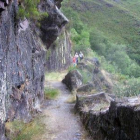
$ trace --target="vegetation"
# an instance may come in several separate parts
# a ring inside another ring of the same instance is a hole
[[[44,92],[45,96],[45,99],[53,99],[57,97],[59,93],[59,90],[57,89],[52,88],[48,87],[46,87]]]
[[[40,0],[20,0],[19,3],[20,3],[18,13],[18,17],[19,19],[23,19],[26,18],[24,17],[33,19],[37,20],[45,16],[48,16],[47,12],[41,13],[38,11],[37,6],[39,4]]]
[[[127,81],[121,82],[117,84],[114,86],[114,90],[115,92],[118,97],[125,97],[123,96],[127,97],[132,96],[136,96],[140,94],[140,78],[133,78],[129,79]]]
[[[140,0],[123,0],[119,1],[107,0],[102,1],[96,0],[76,0],[78,1],[71,0],[67,0],[63,2],[63,9],[62,9],[66,16],[70,19],[70,24],[66,27],[70,31],[73,43],[73,53],[81,51],[88,57],[94,57],[98,58],[101,64],[101,68],[105,69],[118,77],[118,84],[114,87],[114,91],[117,95],[128,96],[135,95],[139,94],[139,88],[137,83],[139,83],[140,71],[140,35],[139,37],[140,17],[139,19],[140,11],[139,7],[140,5]],[[134,89],[132,90],[132,86]]]
[[[87,28],[81,20],[77,12],[74,11],[69,7],[66,8],[61,10],[64,10],[64,12],[69,19],[71,19],[70,22],[70,23],[67,27],[68,31],[69,29],[71,33],[71,37],[74,45],[73,51],[74,51],[73,53],[82,51],[85,54],[83,55],[87,55],[87,48],[89,48],[90,47],[89,36],[90,35],[87,29]]]
[[[45,76],[45,81],[62,81],[65,75],[66,75],[66,71],[62,71],[64,72],[54,72],[46,73]]]
[[[72,65],[70,66],[69,66],[68,70],[69,72],[77,69],[77,67]]]
[[[110,40],[115,44],[125,44],[127,47],[127,53],[131,59],[135,60],[138,64],[140,59],[139,53],[140,51],[139,43],[140,45],[139,26],[140,19],[139,17],[140,11],[138,7],[140,4],[140,2],[137,0],[134,1],[128,0],[117,2],[110,0],[101,1],[95,0],[81,0],[76,1],[72,0],[66,0],[64,3],[63,10],[66,15],[71,21],[69,26],[75,29],[75,31],[79,34],[81,34],[81,30],[82,31],[88,32],[85,28],[87,25],[89,32],[93,30],[99,31],[99,35],[103,36],[102,35],[102,33]],[[70,8],[65,8],[65,7],[69,7]],[[75,44],[79,44],[79,42]]]
[[[91,48],[95,51],[100,55],[105,57],[105,58],[110,64],[114,66],[116,72],[121,73],[125,75],[129,75],[130,77],[132,76],[136,77],[140,77],[140,66],[133,60],[128,56],[127,51],[127,47],[126,45],[122,45],[114,44],[110,42],[109,41],[105,36],[101,35],[100,36],[98,32],[92,32],[90,36],[90,38]]]
[[[92,81],[92,73],[91,73],[87,70],[79,70],[81,74],[83,79],[83,83],[85,84],[89,82],[90,81]]]
[[[43,118],[39,116],[40,117],[37,117],[29,123],[25,123],[21,121],[17,120],[12,121],[14,122],[7,122],[5,128],[6,126],[6,132],[7,132],[6,134],[8,138],[8,139],[15,140],[35,140],[39,139],[41,135],[45,132],[45,126],[41,120]]]

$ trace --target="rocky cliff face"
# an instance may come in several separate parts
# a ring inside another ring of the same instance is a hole
[[[54,71],[63,70],[67,68],[69,67],[67,66],[70,66],[72,60],[71,55],[71,42],[69,33],[64,29],[63,30],[61,34],[57,39],[51,46],[49,50],[47,50],[47,60],[46,64],[47,68],[47,71]]]
[[[30,121],[33,113],[40,110],[40,105],[43,100],[44,88],[44,75],[46,56],[46,51],[45,47],[49,48],[55,39],[56,39],[64,25],[69,21],[66,18],[60,11],[55,4],[55,3],[59,4],[59,2],[48,0],[42,0],[40,6],[40,10],[44,10],[48,11],[49,17],[44,18],[44,20],[47,20],[47,24],[42,21],[41,26],[41,31],[35,27],[34,23],[28,20],[20,21],[20,22],[16,20],[16,16],[18,9],[18,0],[9,1],[11,0],[0,0],[0,11],[1,15],[0,20],[0,140],[6,139],[5,134],[4,125],[6,121],[11,121],[15,119],[20,119],[26,122]],[[38,37],[41,36],[42,40]]]
[[[76,107],[79,111],[81,119],[86,128],[90,133],[92,135],[93,139],[100,140],[139,140],[140,138],[140,132],[139,134],[140,128],[140,124],[139,126],[140,120],[140,99],[137,97],[126,98],[117,100],[110,97],[106,94],[104,93],[100,93],[98,94],[86,96],[79,96],[78,94],[77,98]]]

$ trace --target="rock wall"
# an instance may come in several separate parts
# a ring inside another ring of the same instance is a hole
[[[126,98],[117,100],[118,99],[111,99],[107,94],[103,93],[98,94],[86,96],[77,96],[76,108],[77,108],[80,114],[81,119],[86,128],[90,133],[92,135],[93,139],[100,140],[139,140],[140,138],[140,99],[137,97]]]
[[[43,101],[44,97],[44,75],[46,59],[46,49],[44,48],[49,48],[53,42],[57,37],[61,31],[63,27],[68,21],[55,4],[55,1],[47,0],[41,0],[40,7],[40,12],[44,6],[47,13],[48,11],[49,16],[43,19],[49,21],[44,25],[42,21],[41,26],[41,30],[36,28],[35,24],[30,21],[26,19],[23,21],[19,21],[16,19],[18,8],[18,0],[0,0],[0,14],[1,12],[0,21],[0,140],[6,140],[5,134],[4,125],[6,121],[11,121],[15,119],[19,119],[27,122],[31,120],[33,114],[40,110],[40,105]],[[46,39],[44,43],[44,38],[39,39],[45,32]]]
[[[71,53],[71,42],[69,33],[64,29],[63,30],[63,31],[59,37],[57,39],[51,46],[49,50],[47,50],[47,61],[46,63],[47,67],[47,71],[54,71],[63,70],[69,67],[72,62]]]

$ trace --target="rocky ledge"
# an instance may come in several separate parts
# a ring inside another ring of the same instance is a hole
[[[18,0],[0,0],[0,15],[1,13],[0,22],[0,140],[6,140],[5,133],[5,121],[13,121],[14,119],[18,119],[27,122],[31,120],[33,115],[40,110],[40,106],[43,101],[44,97],[44,77],[46,53],[46,48],[49,48],[53,42],[57,37],[66,23],[68,22],[67,18],[63,15],[59,9],[55,4],[60,6],[59,1],[45,0],[41,0],[40,7],[40,12],[47,11],[49,16],[44,18],[40,26],[41,30],[35,26],[35,23],[28,19],[22,20],[17,20],[18,4]],[[48,21],[44,24],[43,23],[44,19]]]
[[[76,108],[80,114],[81,119],[83,123],[86,128],[90,133],[95,140],[139,140],[140,138],[140,100],[138,97],[134,97],[121,99],[112,98],[108,95],[104,93],[99,93],[97,94],[85,96],[77,95]]]

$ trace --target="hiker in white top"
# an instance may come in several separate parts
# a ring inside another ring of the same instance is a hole
[[[76,63],[77,65],[78,63],[78,58],[79,56],[77,52],[75,53]]]
[[[80,51],[79,55],[80,59],[80,62],[82,60],[84,56],[82,52]]]

